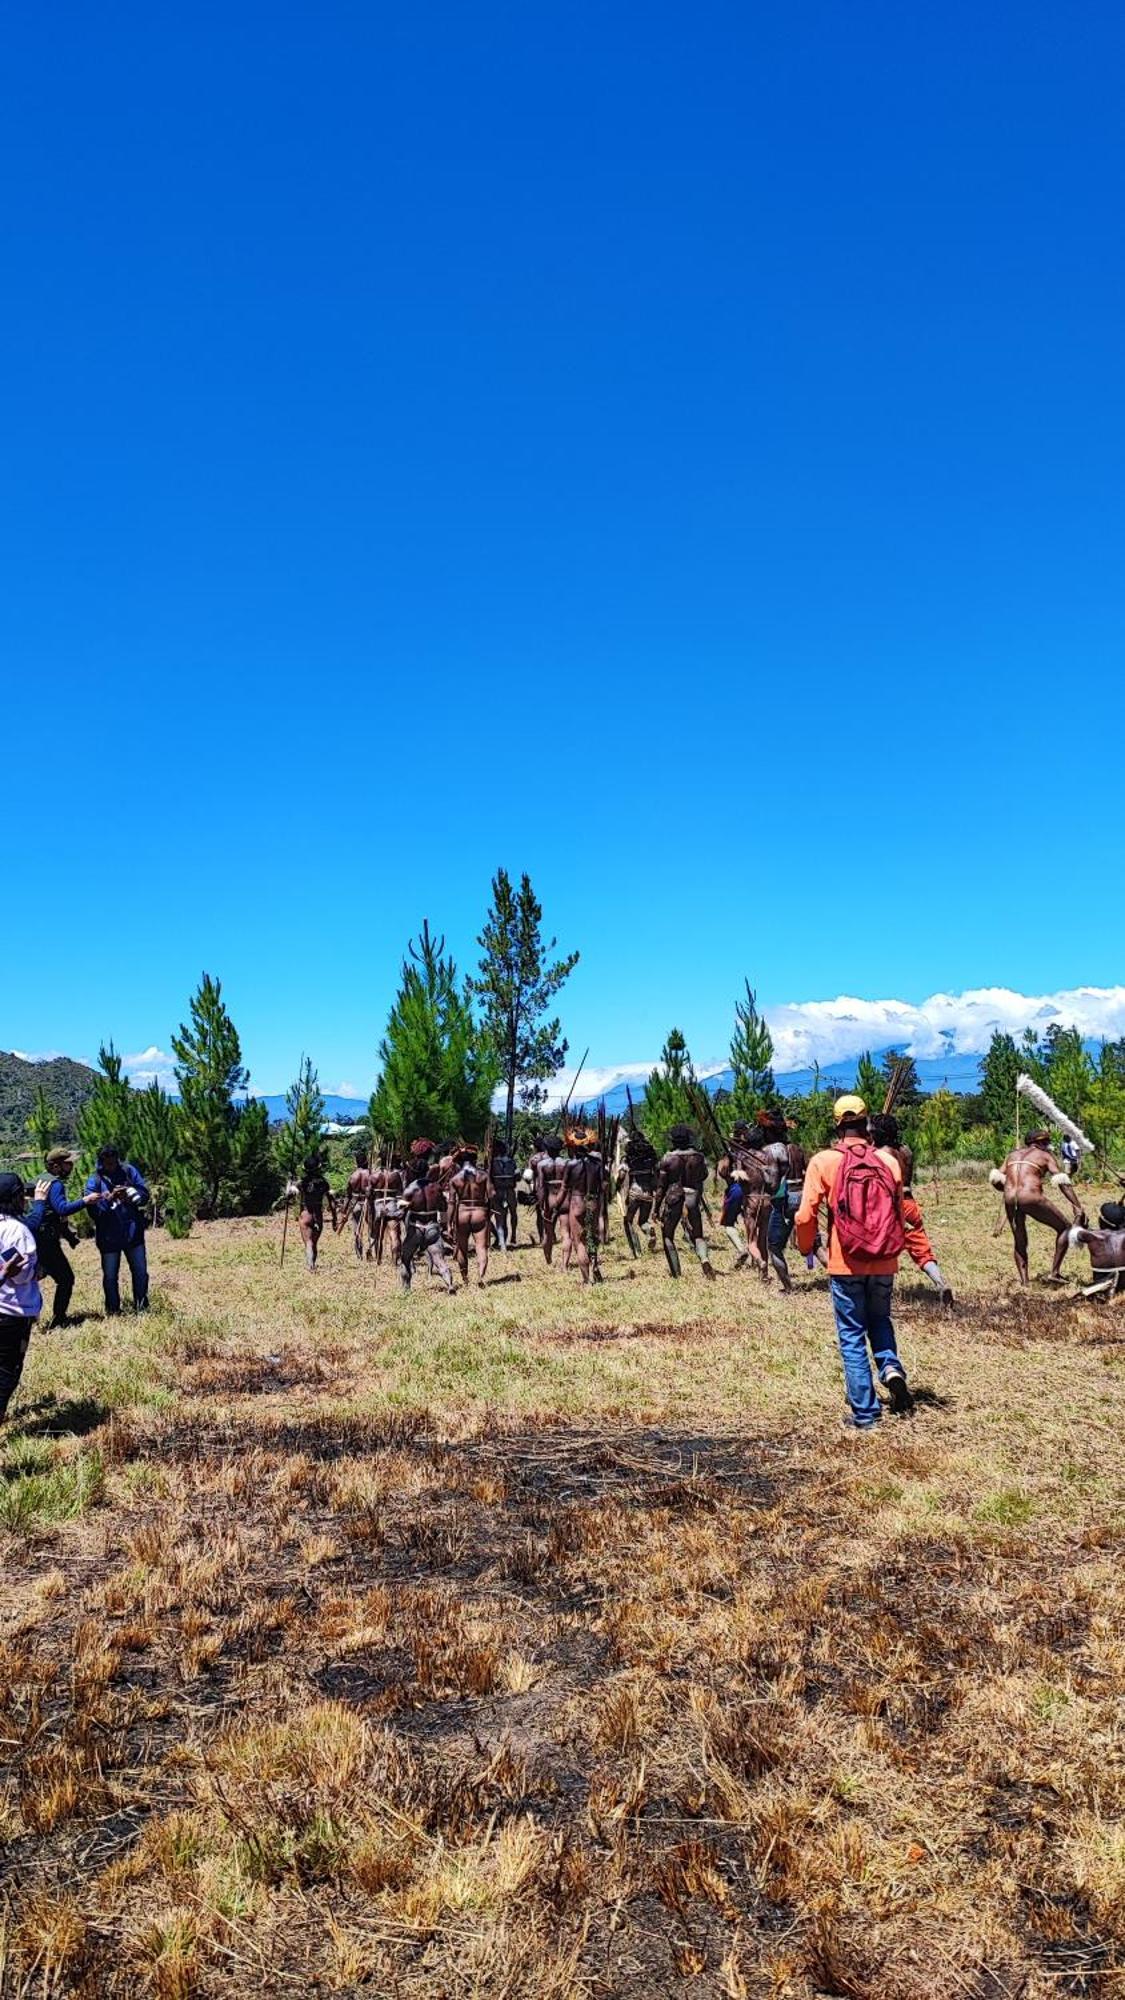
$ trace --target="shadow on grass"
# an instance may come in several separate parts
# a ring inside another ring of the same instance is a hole
[[[954,1407],[954,1399],[940,1394],[932,1388],[911,1384],[911,1391],[916,1406],[920,1408],[946,1410]]]
[[[109,1407],[92,1398],[67,1399],[61,1402],[53,1395],[48,1395],[26,1406],[9,1428],[8,1437],[44,1438],[87,1435],[105,1423],[110,1414]]]

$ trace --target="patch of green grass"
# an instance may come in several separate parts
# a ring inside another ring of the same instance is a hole
[[[999,1489],[978,1504],[974,1513],[978,1520],[986,1523],[1008,1527],[1023,1527],[1035,1516],[1037,1509],[1035,1500],[1019,1488],[1006,1487]]]
[[[40,1440],[19,1439],[4,1463],[5,1482],[0,1488],[0,1527],[19,1532],[75,1518],[104,1497],[105,1473],[101,1453],[94,1447],[76,1456],[45,1464],[35,1447],[40,1447]],[[18,1456],[20,1446],[27,1448],[21,1460]]]

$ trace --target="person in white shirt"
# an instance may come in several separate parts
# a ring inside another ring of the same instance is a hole
[[[26,1197],[21,1177],[5,1172],[0,1175],[0,1421],[3,1420],[22,1373],[32,1328],[41,1311],[42,1301],[37,1272],[37,1254],[34,1236],[22,1219]]]

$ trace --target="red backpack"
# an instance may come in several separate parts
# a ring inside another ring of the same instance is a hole
[[[872,1146],[866,1142],[861,1145],[844,1144],[841,1148],[841,1163],[833,1192],[832,1207],[837,1239],[845,1257],[879,1261],[900,1255],[906,1244],[894,1177]]]

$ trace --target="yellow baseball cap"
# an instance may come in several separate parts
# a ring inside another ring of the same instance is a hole
[[[864,1100],[856,1094],[843,1094],[835,1101],[833,1109],[834,1121],[838,1124],[846,1117],[862,1117],[867,1115],[867,1107]]]

